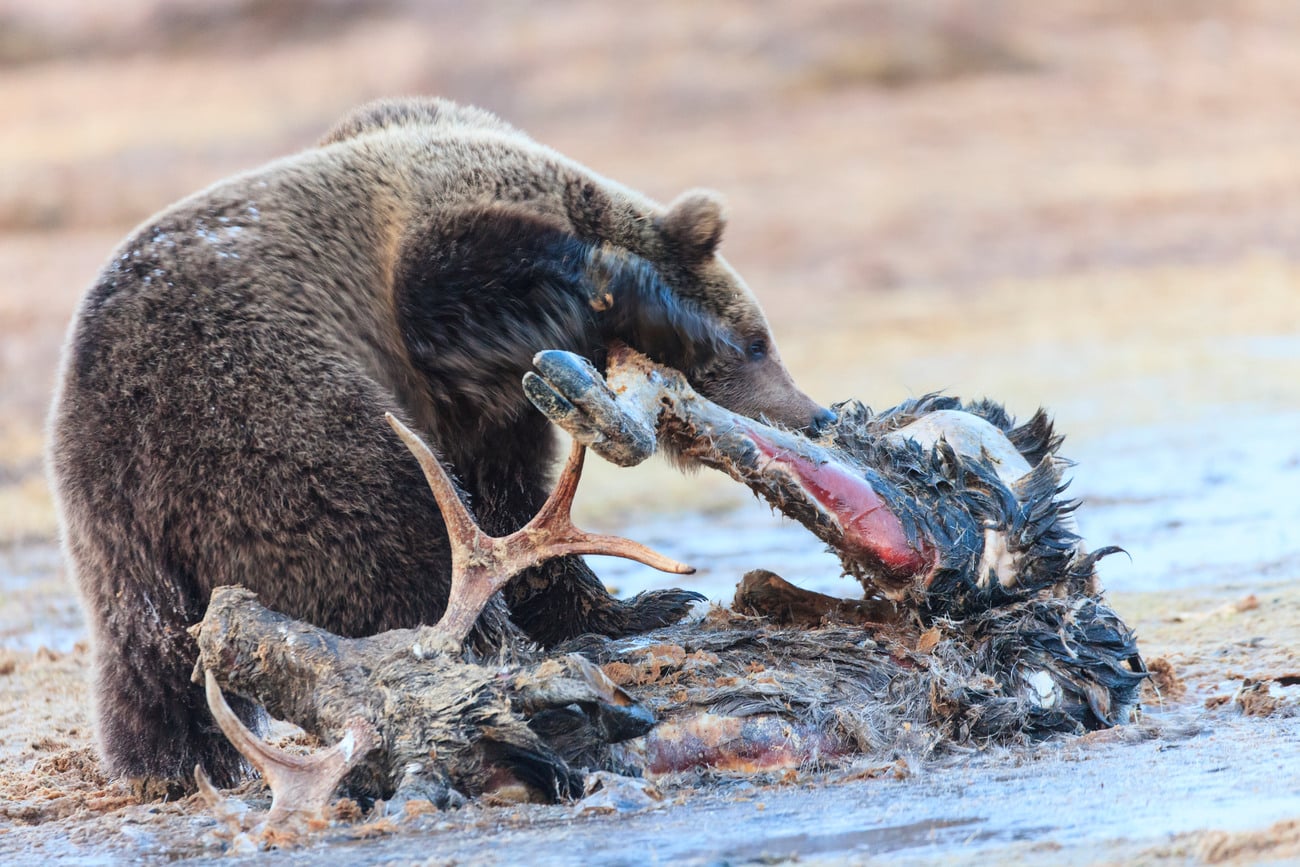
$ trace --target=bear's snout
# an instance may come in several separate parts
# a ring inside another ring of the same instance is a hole
[[[784,394],[766,395],[769,399],[751,409],[751,417],[764,419],[770,423],[813,437],[819,436],[839,419],[834,411],[824,407],[796,388],[791,384]]]

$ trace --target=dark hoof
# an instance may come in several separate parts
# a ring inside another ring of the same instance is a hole
[[[623,706],[601,702],[595,702],[581,707],[583,711],[593,723],[606,743],[620,743],[643,735],[650,731],[656,723],[656,719],[651,711],[639,704]]]
[[[641,463],[653,454],[656,448],[656,437],[651,423],[628,412],[588,360],[573,353],[549,349],[537,354],[533,360],[540,373],[527,372],[523,379],[524,391],[530,401],[554,423],[605,459],[620,466],[631,466]]]

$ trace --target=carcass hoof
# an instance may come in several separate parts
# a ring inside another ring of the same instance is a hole
[[[529,372],[523,377],[523,388],[530,401],[554,423],[606,460],[620,466],[631,466],[641,463],[653,454],[656,448],[656,438],[652,420],[641,418],[616,400],[615,394],[586,358],[569,352],[549,350],[537,354],[533,360],[540,374]]]

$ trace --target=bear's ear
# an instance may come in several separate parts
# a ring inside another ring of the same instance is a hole
[[[723,202],[717,194],[707,190],[692,190],[681,195],[673,202],[659,222],[659,227],[666,242],[673,252],[688,262],[698,262],[712,255],[718,247],[726,221]]]

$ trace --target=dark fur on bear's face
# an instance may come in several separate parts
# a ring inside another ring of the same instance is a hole
[[[732,411],[795,429],[818,428],[834,417],[799,390],[781,360],[764,313],[743,280],[717,252],[726,224],[724,209],[716,194],[700,190],[686,192],[650,222],[627,212],[626,205],[584,186],[582,206],[574,208],[576,225],[594,224],[594,233],[611,238],[649,263],[670,301],[682,311],[709,321],[711,353],[674,357],[640,335],[626,341],[656,360],[683,370],[698,391]],[[655,306],[640,304],[613,315],[635,317],[654,310]]]
[[[214,186],[160,213],[124,241],[87,294],[71,329],[50,423],[50,466],[69,560],[82,594],[95,648],[98,729],[109,774],[181,780],[200,762],[222,784],[239,778],[241,761],[211,721],[200,689],[189,681],[197,652],[186,628],[201,618],[213,586],[240,582],[272,608],[349,637],[436,621],[447,603],[450,563],[445,527],[416,464],[382,419],[390,411],[424,434],[451,467],[483,529],[499,535],[525,524],[546,497],[555,448],[547,422],[525,400],[519,379],[539,349],[569,349],[598,359],[607,341],[618,338],[686,371],[701,390],[733,409],[803,427],[818,411],[781,368],[758,304],[715,251],[723,222],[715,199],[695,193],[666,210],[536,143],[485,112],[432,99],[368,105],[344,121],[317,147]],[[588,630],[618,636],[678,620],[698,596],[678,590],[614,601],[580,558],[566,556],[521,574],[482,615],[473,638],[478,648],[493,648],[518,630],[548,645]]]

